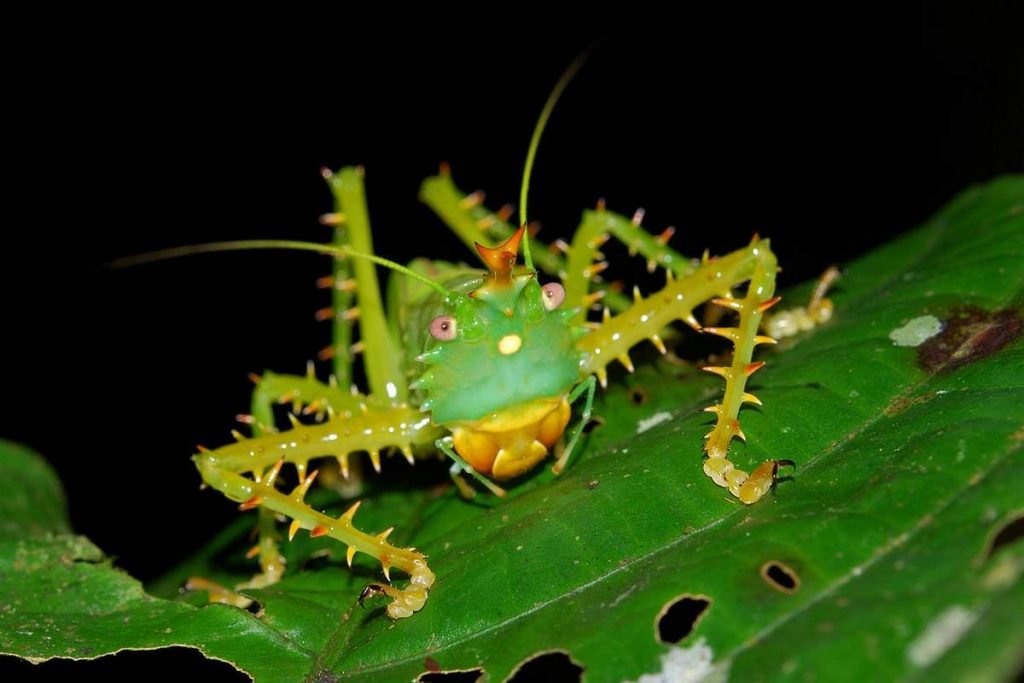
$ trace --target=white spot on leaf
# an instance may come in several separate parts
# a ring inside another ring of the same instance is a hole
[[[890,332],[889,337],[896,346],[909,347],[917,347],[928,339],[938,334],[942,328],[942,322],[933,315],[925,315],[910,320],[905,325]]]
[[[672,419],[672,414],[668,412],[658,412],[651,416],[651,417],[640,420],[637,424],[636,433],[641,434],[662,423]]]
[[[700,638],[695,644],[688,648],[673,647],[661,657],[662,666],[661,671],[642,675],[635,683],[695,683],[699,681],[705,683],[724,683],[728,678],[728,665],[716,667],[712,665],[713,651],[707,644],[705,638]]]
[[[926,667],[931,665],[960,640],[978,619],[977,614],[960,605],[954,605],[943,612],[928,624],[920,635],[908,646],[906,654],[909,661],[919,667]]]

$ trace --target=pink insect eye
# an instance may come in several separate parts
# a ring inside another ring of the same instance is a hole
[[[449,341],[455,338],[457,333],[456,324],[456,320],[451,316],[444,315],[436,318],[430,323],[429,332],[433,338],[444,341]]]
[[[558,307],[565,300],[565,291],[562,285],[558,283],[548,283],[542,287],[542,300],[545,307],[549,311]]]

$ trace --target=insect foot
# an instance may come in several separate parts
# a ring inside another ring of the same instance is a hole
[[[428,591],[435,579],[433,572],[428,568],[425,559],[414,561],[414,568],[411,573],[410,585],[406,589],[401,589],[385,584],[372,584],[363,589],[359,597],[359,605],[364,607],[364,600],[380,595],[385,595],[393,600],[387,607],[387,613],[393,619],[399,619],[408,617],[423,607],[428,597]]]
[[[717,484],[726,488],[743,503],[750,504],[757,502],[772,488],[776,481],[779,467],[786,466],[795,467],[795,463],[791,460],[773,460],[760,464],[754,471],[749,474],[735,468],[733,464],[725,457],[709,458],[704,463],[704,471]]]

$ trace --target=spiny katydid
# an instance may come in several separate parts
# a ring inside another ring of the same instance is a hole
[[[660,333],[678,319],[697,331],[727,338],[735,348],[729,365],[704,367],[727,381],[722,401],[705,409],[717,417],[705,444],[704,472],[745,504],[755,503],[771,489],[779,467],[793,461],[769,460],[747,474],[728,460],[728,447],[734,437],[745,438],[737,416],[743,403],[761,404],[746,388],[747,379],[764,364],[751,359],[756,346],[827,319],[831,308],[824,296],[828,275],[808,308],[780,316],[761,334],[766,311],[779,301],[774,295],[777,264],[768,241],[755,236],[748,246],[719,258],[686,259],[668,245],[671,229],[655,237],[640,227],[640,213],[630,218],[608,211],[602,203],[585,215],[571,242],[532,252],[526,216],[528,180],[542,132],[558,97],[580,64],[578,60],[563,76],[549,98],[535,128],[523,176],[518,230],[508,224],[509,214],[488,212],[478,194],[465,195],[456,188],[447,167],[422,184],[421,197],[462,240],[475,248],[487,270],[445,266],[442,281],[423,265],[402,266],[374,254],[360,167],[324,172],[336,205],[321,221],[336,228],[333,245],[267,239],[198,245],[126,259],[133,262],[199,252],[259,248],[311,250],[334,256],[334,271],[319,283],[332,291],[333,305],[317,315],[333,322],[333,342],[319,356],[333,363],[329,383],[320,382],[311,370],[306,376],[270,374],[255,378],[249,438],[235,432],[236,443],[198,453],[194,459],[205,483],[260,515],[258,553],[262,572],[245,586],[261,587],[279,580],[285,567],[273,533],[276,514],[290,518],[289,537],[304,528],[314,536],[331,536],[347,546],[347,561],[360,551],[379,560],[389,583],[368,586],[359,600],[382,593],[392,599],[386,610],[393,619],[408,617],[423,607],[435,578],[422,553],[388,544],[390,531],[367,534],[353,526],[358,501],[337,518],[316,511],[303,500],[318,472],[307,467],[314,458],[334,457],[347,478],[351,453],[367,452],[374,469],[380,471],[382,450],[397,449],[412,463],[419,453],[440,451],[452,460],[451,475],[465,497],[474,493],[463,472],[500,497],[506,494],[499,484],[529,472],[555,451],[554,472],[563,472],[591,415],[596,383],[606,384],[608,364],[616,360],[632,371],[628,350],[645,339],[666,353]],[[613,236],[647,259],[649,270],[665,269],[665,287],[645,297],[635,288],[632,299],[594,286],[607,263],[598,249]],[[274,427],[273,405],[288,402],[320,420],[306,425],[293,416],[291,428],[280,432]],[[730,327],[701,326],[693,311],[707,302],[728,309],[737,321]],[[409,281],[383,301],[375,267],[383,265]],[[297,469],[298,485],[286,493],[277,486],[285,462]],[[353,381],[353,361],[361,351],[368,389],[358,392]],[[211,590],[211,595],[237,603],[244,598],[196,579],[191,586]],[[404,589],[390,584],[392,567],[411,577]],[[602,320],[589,323],[586,312],[602,301]],[[570,429],[572,404],[582,399],[582,413]],[[559,275],[561,281],[542,284],[540,272]]]

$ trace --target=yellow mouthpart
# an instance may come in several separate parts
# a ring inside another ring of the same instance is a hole
[[[456,451],[480,473],[499,481],[513,478],[529,471],[547,456],[549,450],[563,434],[572,413],[566,395],[559,397],[535,400],[495,412],[477,421],[460,423],[452,428],[453,444]]]

